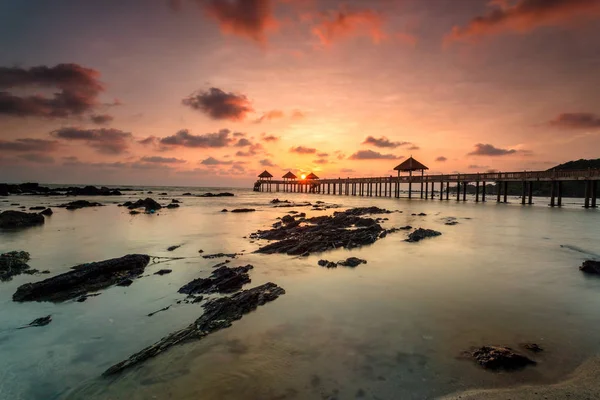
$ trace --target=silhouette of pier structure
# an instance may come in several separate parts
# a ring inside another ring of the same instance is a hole
[[[363,177],[359,178],[333,178],[321,179],[313,173],[300,179],[290,172],[284,175],[281,180],[272,180],[273,176],[267,171],[262,172],[254,185],[254,191],[308,193],[355,196],[402,198],[412,198],[450,200],[450,192],[456,197],[456,201],[467,201],[467,187],[473,184],[475,188],[475,202],[487,202],[486,184],[495,184],[495,202],[508,203],[508,185],[512,182],[521,183],[522,190],[520,198],[522,204],[533,204],[534,184],[542,182],[550,183],[550,207],[563,206],[563,182],[580,181],[585,184],[584,208],[597,208],[598,184],[600,177],[600,169],[574,170],[523,171],[519,172],[494,172],[463,174],[446,174],[428,175],[424,173],[429,168],[411,157],[394,168],[398,176]],[[409,190],[401,190],[401,185],[405,185]]]

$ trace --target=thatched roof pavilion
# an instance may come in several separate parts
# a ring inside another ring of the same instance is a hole
[[[412,171],[421,171],[424,175],[424,170],[430,169],[423,164],[416,160],[411,156],[406,160],[393,169],[398,171],[398,175],[399,177],[401,172],[408,172],[412,176]]]
[[[267,171],[268,170],[264,170],[258,177],[261,179],[270,179],[274,176]]]
[[[290,171],[283,176],[284,181],[288,179],[291,180],[297,179],[297,176],[295,175]]]
[[[321,179],[313,173],[312,172],[308,175],[307,175],[305,179],[308,180],[312,180]]]

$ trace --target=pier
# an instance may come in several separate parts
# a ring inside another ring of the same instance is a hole
[[[569,181],[580,181],[585,185],[584,208],[597,208],[598,186],[600,179],[600,169],[553,171],[496,172],[486,173],[428,175],[423,172],[428,168],[411,157],[395,168],[398,172],[397,176],[388,176],[353,178],[331,178],[321,179],[312,173],[300,179],[290,172],[282,180],[274,180],[270,173],[264,171],[254,185],[254,191],[305,193],[313,193],[334,195],[401,198],[412,198],[448,200],[467,201],[467,187],[472,184],[475,189],[475,202],[489,202],[489,193],[486,193],[486,185],[495,184],[495,202],[508,203],[508,183],[520,183],[521,189],[520,200],[522,204],[533,204],[534,184],[547,181],[550,185],[550,207],[561,207],[563,203],[563,183]],[[401,191],[401,184],[408,189]],[[400,175],[405,171],[409,175]]]

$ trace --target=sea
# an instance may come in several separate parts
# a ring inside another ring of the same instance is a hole
[[[21,249],[31,254],[30,267],[50,271],[50,275],[21,275],[0,284],[0,400],[107,399],[430,399],[475,388],[500,388],[528,384],[543,384],[561,381],[586,360],[600,354],[600,278],[587,276],[577,269],[584,260],[600,258],[600,210],[582,208],[583,199],[564,199],[564,207],[548,208],[549,198],[534,198],[534,205],[520,205],[520,199],[512,196],[505,205],[488,196],[488,202],[446,200],[364,197],[317,194],[261,192],[237,188],[137,187],[116,197],[76,197],[102,203],[106,206],[70,211],[56,206],[76,198],[21,195],[0,198],[0,211],[43,205],[55,210],[42,226],[13,231],[0,231],[0,253]],[[175,347],[118,376],[105,379],[102,371],[176,330],[186,327],[202,314],[202,304],[176,303],[185,297],[176,290],[193,279],[207,277],[221,259],[204,259],[203,253],[243,253],[227,265],[254,265],[246,289],[271,281],[285,289],[286,294],[248,314],[228,328]],[[326,215],[349,208],[369,206],[402,211],[385,215],[384,229],[407,225],[438,230],[443,235],[416,243],[406,242],[406,231],[395,232],[371,245],[349,250],[338,249],[304,257],[254,253],[264,242],[251,240],[250,233],[270,227],[289,211],[306,212],[308,216]],[[13,303],[12,295],[19,286],[65,272],[79,264],[124,256],[135,252],[162,258],[129,287],[111,287],[85,301]],[[545,351],[530,355],[538,364],[513,373],[486,371],[465,356],[465,352],[482,345],[500,345],[518,349],[522,342],[537,342]],[[132,216],[120,203],[150,196],[164,205],[177,198],[182,207]],[[340,208],[313,211],[312,207],[275,208],[271,201],[276,198],[297,203],[322,201]],[[324,269],[317,264],[321,258],[335,261],[354,256],[368,261],[355,268]],[[49,326],[16,329],[46,315],[53,315]],[[234,197],[182,197],[184,193],[231,192]],[[254,208],[254,213],[221,213],[221,209]],[[174,272],[163,276],[152,274],[164,267]],[[459,223],[445,225],[451,217]],[[168,310],[147,316],[169,305]],[[173,252],[166,248],[179,245]]]

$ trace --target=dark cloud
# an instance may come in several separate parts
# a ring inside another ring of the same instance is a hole
[[[349,159],[354,160],[363,160],[386,159],[395,159],[402,158],[396,156],[392,154],[383,154],[370,150],[360,150],[350,156]]]
[[[478,170],[485,169],[489,169],[489,166],[483,166],[475,164],[472,164],[467,166],[469,167],[467,168],[472,169],[480,169]]]
[[[239,157],[247,157],[254,156],[264,151],[264,149],[262,145],[258,143],[254,144],[253,144],[246,150],[248,151],[237,151],[235,155]]]
[[[147,138],[136,141],[140,144],[145,145],[147,145],[156,144],[159,140],[159,138],[155,136],[148,136]]]
[[[318,153],[317,156],[322,158],[330,156],[328,155],[330,154],[323,152],[322,153]]]
[[[129,143],[132,138],[131,132],[126,132],[116,129],[109,129],[105,128],[99,129],[84,129],[73,127],[66,127],[50,132],[53,137],[69,141],[82,141],[99,152],[106,154],[121,154],[126,152],[129,146]]]
[[[245,137],[246,135],[246,133],[240,132],[235,132],[231,135],[233,135],[233,137]]]
[[[102,114],[98,115],[95,114],[90,117],[91,121],[96,124],[100,125],[107,124],[113,121],[114,119],[115,118],[110,115],[106,114]]]
[[[310,148],[302,146],[296,146],[298,147],[293,147],[289,149],[289,152],[301,154],[314,154],[318,151],[314,148]]]
[[[183,104],[190,107],[195,110],[203,112],[215,120],[222,120],[239,121],[246,120],[247,114],[254,111],[250,102],[246,96],[241,94],[229,93],[217,88],[211,88],[207,91],[203,92],[197,92],[182,101]]]
[[[235,163],[232,160],[226,161],[219,160],[211,156],[199,162],[201,163],[199,164],[211,166],[220,165],[231,165]]]
[[[235,147],[242,147],[251,146],[252,144],[249,139],[243,138],[242,138],[238,140],[238,141],[235,145]]]
[[[539,27],[564,24],[578,17],[600,16],[600,2],[596,0],[518,0],[514,5],[497,1],[492,4],[496,7],[484,15],[474,18],[465,26],[455,26],[450,34],[446,35],[446,41],[467,40],[478,37],[486,36],[510,31],[520,33],[529,32]]]
[[[159,140],[161,145],[175,146],[179,146],[193,148],[219,148],[228,146],[234,139],[230,138],[230,131],[227,129],[223,129],[216,133],[209,133],[201,135],[195,135],[190,133],[187,129],[179,130],[175,135],[165,137]]]
[[[262,45],[266,44],[267,38],[267,31],[277,28],[277,21],[272,13],[272,0],[205,0],[204,5],[205,11],[219,23],[222,32],[253,40]]]
[[[348,168],[343,168],[339,171],[345,173],[352,173],[356,172],[355,170]]]
[[[600,128],[600,116],[592,113],[565,113],[558,115],[554,120],[550,121],[550,125],[563,128],[584,129],[593,129]]]
[[[315,164],[319,164],[321,165],[325,164],[328,164],[329,161],[326,159],[316,159],[318,160],[313,160],[314,165]]]
[[[415,145],[413,145],[407,148],[409,150],[420,150],[420,147]]]
[[[175,157],[170,157],[150,156],[145,156],[140,159],[140,161],[145,162],[152,163],[171,164],[184,163],[187,161],[186,160],[174,158]]]
[[[261,123],[266,121],[270,121],[275,119],[279,119],[284,117],[284,115],[283,111],[279,110],[272,110],[265,113],[260,117],[253,122],[257,123]]]
[[[410,142],[391,142],[387,137],[383,136],[379,138],[376,138],[372,136],[368,136],[362,143],[363,144],[372,145],[376,147],[383,148],[395,148],[406,145],[410,145]]]
[[[507,149],[497,148],[490,144],[482,144],[480,143],[475,145],[475,150],[467,154],[469,155],[484,156],[503,156],[513,154],[518,152],[514,149]]]
[[[54,158],[45,154],[39,153],[28,153],[26,154],[22,154],[18,156],[20,158],[34,163],[45,164],[50,164],[54,163]]]
[[[74,115],[79,115],[92,110],[98,105],[98,95],[105,90],[103,86],[98,80],[99,76],[98,71],[83,67],[77,64],[59,64],[53,67],[40,66],[28,68],[10,67],[0,67],[0,115],[7,115],[21,117],[33,116],[37,117],[62,118]],[[22,89],[31,87],[57,88],[60,92],[54,93],[52,97],[46,97],[39,95],[19,96],[1,89]]]
[[[440,162],[444,162],[448,160],[445,156],[440,156],[436,158],[435,161]]]
[[[261,166],[270,167],[275,167],[275,165],[271,160],[267,159],[263,159],[259,161],[259,162]]]
[[[58,141],[40,139],[26,138],[21,139],[17,139],[13,141],[6,141],[0,140],[0,151],[27,152],[50,152],[56,150],[58,147]]]
[[[280,137],[272,135],[264,135],[263,133],[262,138],[262,140],[266,142],[274,142],[279,141]]]

